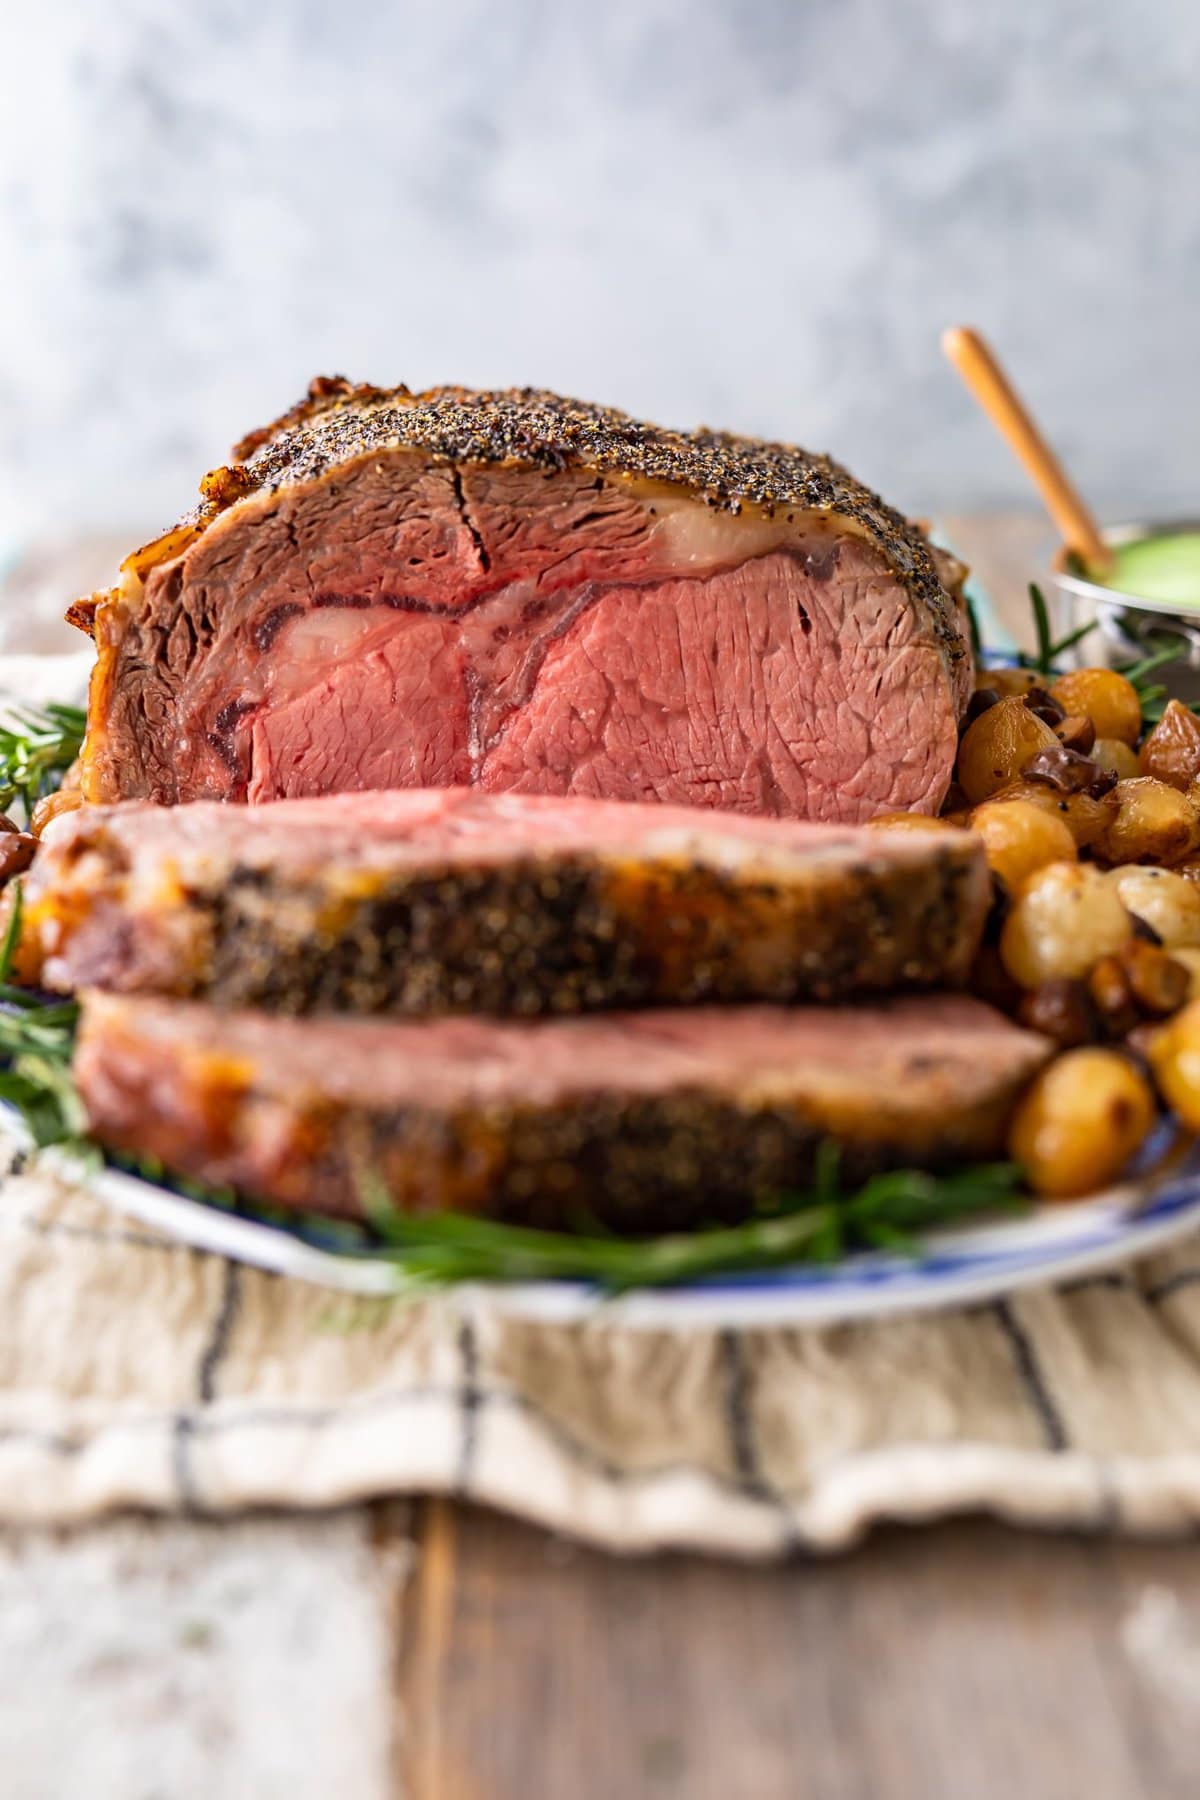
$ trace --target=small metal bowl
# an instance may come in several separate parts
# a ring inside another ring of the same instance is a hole
[[[1061,639],[1090,621],[1095,628],[1066,654],[1073,666],[1125,667],[1169,646],[1178,647],[1178,661],[1165,666],[1153,676],[1174,696],[1188,702],[1200,701],[1200,611],[1181,613],[1167,605],[1125,593],[1093,581],[1069,567],[1067,551],[1060,549],[1051,563],[1054,634]],[[1148,538],[1200,530],[1200,521],[1177,520],[1129,523],[1104,528],[1104,541],[1115,547]]]

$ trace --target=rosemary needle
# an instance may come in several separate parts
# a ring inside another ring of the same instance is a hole
[[[6,812],[18,802],[29,816],[37,802],[60,785],[63,776],[78,757],[86,730],[86,714],[80,707],[52,704],[36,709],[11,709],[0,722],[0,811]]]

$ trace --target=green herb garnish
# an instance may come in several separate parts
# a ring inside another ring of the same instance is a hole
[[[1139,660],[1117,670],[1137,689],[1145,726],[1152,726],[1160,721],[1169,697],[1167,686],[1146,679],[1159,670],[1187,659],[1191,647],[1182,637],[1158,630],[1147,633],[1142,642],[1147,653]],[[1018,666],[1035,672],[1050,682],[1061,671],[1059,665],[1063,656],[1096,629],[1095,621],[1087,621],[1060,638],[1053,639],[1047,605],[1043,592],[1036,583],[1030,583],[1029,591],[1037,648],[1033,653],[1018,653]],[[1188,709],[1200,715],[1200,703],[1194,703]],[[1170,634],[1173,641],[1162,642]]]
[[[798,1262],[833,1263],[852,1250],[873,1249],[913,1256],[920,1233],[952,1224],[974,1213],[1022,1206],[1020,1170],[1013,1164],[978,1165],[942,1176],[909,1170],[877,1175],[855,1190],[842,1190],[834,1174],[819,1175],[812,1192],[782,1196],[777,1214],[737,1224],[642,1239],[585,1236],[511,1226],[453,1213],[413,1217],[374,1210],[373,1222],[398,1267],[414,1282],[438,1285],[467,1281],[573,1279],[592,1282],[610,1293],[680,1284],[709,1276],[773,1269]]]
[[[84,1129],[84,1113],[70,1070],[78,1008],[73,1001],[49,1002],[28,990],[12,984],[7,979],[20,932],[22,901],[18,882],[0,954],[0,1056],[5,1064],[0,1070],[0,1100],[7,1100],[18,1109],[37,1145],[44,1146],[80,1139]]]
[[[1047,604],[1041,588],[1035,583],[1029,583],[1029,595],[1034,621],[1037,649],[1035,654],[1019,653],[1018,666],[1038,672],[1049,680],[1057,673],[1056,665],[1064,654],[1095,628],[1090,621],[1055,641],[1052,635]]]
[[[0,723],[0,812],[6,812],[18,801],[29,816],[37,802],[56,789],[79,754],[86,730],[86,712],[80,707],[52,704],[38,709],[12,709]]]

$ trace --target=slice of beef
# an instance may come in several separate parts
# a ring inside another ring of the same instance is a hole
[[[351,789],[445,785],[709,805],[750,812],[856,823],[888,808],[936,811],[947,789],[972,669],[964,614],[922,533],[831,461],[785,446],[706,432],[679,434],[546,393],[353,389],[335,381],[242,448],[250,459],[205,477],[203,505],[179,527],[127,559],[118,587],[72,610],[98,644],[82,779],[88,800],[262,800]]]
[[[862,1009],[704,1008],[537,1021],[289,1019],[253,1012],[220,1012],[201,1003],[93,994],[86,997],[75,1071],[93,1131],[112,1150],[152,1155],[178,1173],[290,1207],[355,1216],[376,1183],[405,1211],[459,1210],[570,1228],[587,1219],[632,1232],[739,1217],[812,1178],[816,1146],[827,1137],[841,1145],[847,1181],[887,1166],[934,1166],[997,1154],[1017,1094],[1051,1047],[974,1000],[959,996],[916,997]]]
[[[50,827],[24,903],[27,934],[43,952],[47,986],[153,992],[284,1011],[541,1013],[714,999],[839,1000],[881,990],[956,984],[964,979],[981,934],[991,888],[981,843],[974,835],[941,829],[902,834],[659,806],[482,792],[457,788],[335,795],[238,809],[202,802],[170,808],[138,803],[82,809]]]

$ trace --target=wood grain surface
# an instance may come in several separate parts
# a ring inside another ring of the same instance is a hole
[[[1020,1534],[986,1523],[881,1533],[848,1557],[757,1569],[685,1558],[617,1562],[492,1515],[431,1500],[418,1519],[420,1558],[401,1676],[404,1792],[428,1800],[503,1800],[533,1793],[585,1800],[675,1794],[702,1799],[827,1800],[1183,1800],[1200,1790],[1200,1557],[1194,1549]]]
[[[391,1800],[631,1800],[668,1794],[710,1799],[923,1800],[1192,1800],[1200,1791],[1200,1552],[1195,1547],[1024,1535],[981,1523],[886,1531],[844,1558],[758,1569],[678,1557],[620,1563],[471,1507],[430,1501],[308,1519],[270,1517],[228,1525],[126,1520],[64,1538],[26,1533],[0,1539],[0,1794],[7,1800],[274,1800]],[[1025,630],[1024,583],[1049,532],[1035,519],[948,520],[948,537],[976,566],[1010,630]]]

